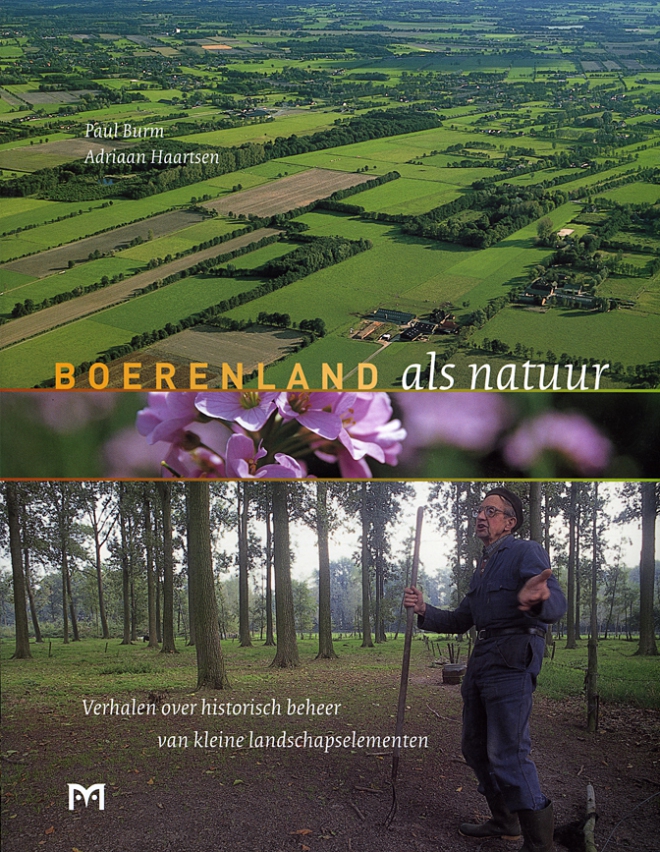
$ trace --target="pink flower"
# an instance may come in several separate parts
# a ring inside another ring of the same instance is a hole
[[[259,431],[272,413],[276,410],[275,401],[280,393],[276,392],[236,391],[238,392],[219,391],[221,392],[202,393],[196,394],[195,405],[199,411],[209,417],[236,423],[248,431]]]
[[[277,405],[284,421],[297,420],[300,424],[311,432],[329,440],[333,440],[337,438],[342,428],[341,413],[349,407],[356,397],[356,393],[320,392],[287,392],[280,394]]]
[[[161,476],[160,463],[163,459],[167,446],[161,443],[149,445],[132,427],[127,427],[114,434],[105,444],[103,448],[106,475],[111,478]]]
[[[549,411],[523,423],[507,441],[504,448],[503,455],[508,464],[515,468],[526,469],[533,465],[546,450],[552,450],[564,456],[583,474],[595,474],[607,468],[612,448],[610,441],[582,414]]]
[[[402,448],[401,442],[406,438],[406,430],[401,427],[400,420],[392,419],[392,407],[388,394],[379,392],[369,393],[355,393],[355,398],[350,406],[341,411],[342,427],[338,437],[340,444],[333,447],[319,446],[316,452],[317,456],[326,461],[339,463],[342,478],[370,478],[371,472],[364,458],[369,456],[382,463],[396,465]]]
[[[38,393],[29,395],[36,401],[37,411],[42,421],[50,428],[59,433],[71,432],[86,426],[89,422],[102,419],[111,413],[117,403],[117,397],[114,393],[102,392],[78,391],[68,391],[64,393],[59,392],[51,393]]]
[[[477,392],[406,392],[397,395],[397,401],[404,413],[404,421],[408,436],[407,446],[425,447],[440,443],[453,445],[465,450],[486,451],[493,447],[499,435],[507,426],[511,418],[508,406],[501,394]]]
[[[227,443],[226,458],[226,475],[230,478],[302,478],[306,476],[306,468],[294,459],[284,454],[275,454],[276,463],[259,467],[258,462],[268,454],[261,444],[255,449],[254,441],[246,435],[235,434],[231,436]]]
[[[163,460],[163,477],[176,476],[184,478],[224,478],[225,470],[223,459],[207,447],[201,445],[189,451],[179,445],[173,444]]]
[[[198,413],[194,405],[196,394],[192,392],[153,392],[148,394],[148,407],[138,412],[136,424],[138,432],[147,438],[148,443],[153,444],[160,441],[178,442],[182,440],[186,427],[193,423],[198,417]]]

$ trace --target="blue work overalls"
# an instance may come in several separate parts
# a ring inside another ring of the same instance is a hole
[[[443,611],[429,605],[419,627],[438,632],[464,633],[474,624],[478,636],[462,686],[464,704],[462,748],[465,759],[477,776],[480,792],[488,796],[501,792],[510,811],[540,810],[548,801],[541,791],[535,765],[529,756],[531,745],[529,726],[533,694],[543,658],[546,625],[559,619],[566,610],[566,601],[555,578],[548,580],[551,597],[530,614],[520,610],[517,595],[526,581],[550,566],[548,555],[539,544],[507,536],[486,564],[483,572],[475,571],[467,595],[455,611]]]

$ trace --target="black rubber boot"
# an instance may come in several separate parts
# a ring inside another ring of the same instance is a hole
[[[554,852],[553,835],[554,822],[553,807],[551,802],[542,810],[537,811],[527,810],[520,810],[518,814],[524,839],[524,843],[519,852]]]
[[[459,828],[459,833],[465,836],[479,838],[497,837],[507,840],[517,840],[521,835],[521,826],[517,815],[509,811],[501,794],[487,797],[488,804],[493,818],[481,824],[462,823]]]

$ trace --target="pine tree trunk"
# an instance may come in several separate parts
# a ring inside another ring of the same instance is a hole
[[[654,562],[655,542],[656,496],[655,489],[657,485],[653,482],[642,482],[641,486],[642,518],[642,542],[640,558],[640,631],[637,655],[656,656],[658,652],[655,636],[653,612],[655,561]]]
[[[195,620],[194,612],[195,604],[195,594],[194,589],[195,577],[190,570],[190,554],[189,553],[188,566],[188,621],[189,633],[188,646],[196,646]],[[190,527],[190,502],[187,498],[186,505],[187,539],[189,543],[191,538]],[[181,616],[180,611],[180,604],[179,607],[179,621]]]
[[[274,536],[274,558],[277,637],[277,651],[271,667],[291,668],[299,666],[299,659],[296,638],[293,596],[291,580],[289,526],[286,483],[274,482],[272,486]]]
[[[361,647],[373,647],[373,645],[370,622],[370,591],[369,568],[369,554],[368,539],[369,523],[367,502],[368,496],[365,483],[362,483],[362,500],[361,504],[362,534],[361,559],[362,583],[362,643]]]
[[[576,649],[575,618],[575,585],[576,563],[576,519],[577,483],[572,482],[570,488],[569,531],[569,545],[567,591],[567,612],[566,616],[567,632],[566,649]]]
[[[31,582],[30,571],[29,548],[25,547],[23,551],[24,555],[24,570],[26,593],[28,597],[31,618],[35,635],[35,642],[39,644],[44,642],[43,641],[34,600],[34,596]]]
[[[102,569],[101,546],[98,529],[95,523],[94,530],[95,562],[95,569],[99,602],[99,609],[102,631],[102,639],[110,639],[110,635],[105,604],[102,574]]]
[[[162,507],[163,527],[163,629],[161,653],[177,653],[174,636],[174,595],[173,562],[172,524],[171,513],[171,482],[159,482],[157,486]]]
[[[266,635],[265,646],[274,646],[275,644],[273,625],[272,575],[273,567],[273,550],[270,500],[266,514],[266,593],[265,597],[266,615]]]
[[[123,609],[123,638],[121,644],[126,645],[131,644],[131,635],[130,584],[130,575],[129,566],[127,525],[126,516],[126,487],[123,482],[119,484],[119,504],[121,547],[122,587]]]
[[[149,497],[149,492],[145,490],[143,503],[144,517],[145,550],[147,581],[147,592],[149,649],[158,649],[159,645],[157,637],[156,604],[156,585],[154,567],[152,516],[151,501]]]
[[[529,498],[530,508],[529,512],[530,524],[530,539],[543,545],[543,537],[541,515],[541,486],[539,482],[529,482]]]
[[[229,686],[221,647],[211,548],[210,515],[210,497],[208,481],[194,481],[187,484],[188,528],[188,569],[191,585],[193,605],[192,609],[195,634],[195,644],[197,659],[197,688],[222,689]]]
[[[239,647],[252,647],[250,631],[249,604],[248,559],[248,519],[249,501],[246,484],[241,482],[237,485],[238,493],[238,543],[239,575]]]
[[[25,580],[23,572],[21,548],[21,536],[19,516],[19,500],[17,483],[7,482],[5,486],[8,519],[13,585],[16,636],[15,652],[12,659],[31,659],[25,592]]]
[[[317,482],[316,524],[317,528],[319,563],[319,649],[316,659],[333,659],[337,657],[333,647],[331,609],[330,566],[329,554],[328,533],[327,484],[323,482]]]
[[[598,619],[597,615],[598,571],[599,560],[598,553],[598,532],[597,528],[598,506],[598,483],[594,482],[594,489],[592,519],[592,562],[591,585],[590,632],[588,643],[588,662],[586,678],[587,710],[587,730],[592,733],[598,730]]]

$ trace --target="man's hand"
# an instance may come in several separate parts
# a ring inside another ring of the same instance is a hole
[[[404,590],[404,606],[408,608],[412,607],[417,615],[424,616],[426,608],[422,593],[415,587],[409,587]]]
[[[552,574],[552,569],[549,568],[544,570],[539,574],[529,579],[522,588],[518,594],[519,606],[520,610],[527,611],[542,603],[546,600],[550,598],[551,594],[547,584],[549,578]]]

